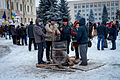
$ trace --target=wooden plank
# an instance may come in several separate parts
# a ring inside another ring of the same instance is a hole
[[[58,66],[60,64],[36,64],[36,67],[41,67],[52,66]]]

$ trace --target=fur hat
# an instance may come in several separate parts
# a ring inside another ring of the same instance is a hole
[[[68,22],[68,18],[63,18],[63,22]]]

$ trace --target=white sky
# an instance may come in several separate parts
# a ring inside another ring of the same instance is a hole
[[[39,4],[39,0],[36,0],[36,6],[40,5]],[[66,0],[69,1],[76,1],[74,0]]]

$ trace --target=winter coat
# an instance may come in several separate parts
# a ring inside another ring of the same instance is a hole
[[[89,30],[87,26],[85,24],[85,19],[83,18],[81,18],[79,22],[80,27],[78,28],[77,35],[77,40],[78,44],[87,44],[88,42],[88,38]]]
[[[8,26],[6,24],[4,27],[4,32],[7,32],[8,30]]]
[[[18,26],[16,29],[16,33],[17,37],[21,37],[21,30]]]
[[[1,26],[0,29],[0,34],[4,34],[3,28]]]
[[[30,38],[34,38],[33,29],[34,25],[32,24],[31,23],[28,27],[28,37]]]
[[[89,37],[90,39],[94,36],[92,34],[93,26],[92,25],[90,26],[89,27]]]
[[[21,37],[23,37],[27,35],[26,32],[26,28],[24,28],[23,25],[20,29],[21,35]]]
[[[103,24],[101,24],[101,25],[97,27],[97,34],[100,35],[104,35],[105,33],[105,28]]]
[[[40,43],[44,41],[44,37],[46,37],[46,36],[43,32],[41,27],[37,25],[34,25],[33,29],[33,33],[35,38],[35,43]]]
[[[116,40],[117,38],[117,28],[116,27],[112,27],[111,29],[110,27],[110,31],[109,35],[112,36],[113,36],[113,40]]]
[[[74,47],[78,47],[77,38],[77,31],[79,31],[75,28],[74,27],[71,31],[73,44]]]
[[[17,35],[16,31],[15,26],[11,26],[11,32],[12,36],[16,36]]]
[[[45,41],[52,41],[53,36],[55,39],[56,35],[54,35],[57,34],[59,32],[60,32],[57,27],[57,24],[51,25],[53,24],[49,23],[45,26],[46,31],[46,35],[50,37],[45,39],[47,40]],[[54,30],[55,32],[55,34],[52,33]]]
[[[105,29],[104,32],[104,36],[106,40],[109,32],[109,29],[106,25],[104,29]]]
[[[59,29],[61,33],[61,40],[65,40],[70,41],[71,39],[71,26],[67,25],[68,26],[61,25],[59,28]],[[62,27],[62,31],[60,30]]]

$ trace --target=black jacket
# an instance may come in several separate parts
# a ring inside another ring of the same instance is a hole
[[[32,24],[31,23],[28,27],[28,37],[30,38],[34,38],[33,29],[34,25]]]

